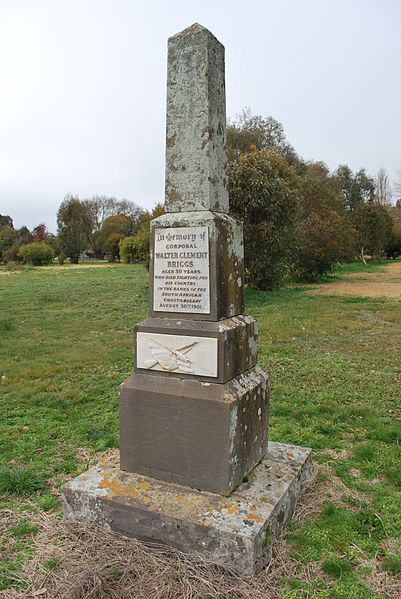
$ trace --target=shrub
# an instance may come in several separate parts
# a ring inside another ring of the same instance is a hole
[[[295,270],[298,277],[305,280],[313,280],[320,276],[331,272],[338,262],[351,260],[355,254],[355,232],[349,223],[347,218],[331,210],[325,210],[311,214],[297,226],[297,252]]]
[[[149,254],[149,234],[141,231],[136,234],[125,238],[120,241],[120,255],[123,262],[128,263],[132,263],[138,261],[146,261]]]
[[[11,263],[20,262],[21,260],[19,255],[19,251],[20,247],[17,243],[14,243],[13,245],[3,252],[3,261],[6,263]]]
[[[4,252],[10,248],[15,242],[17,237],[17,233],[12,227],[8,226],[3,226],[0,230],[0,260],[4,260]]]
[[[390,239],[387,244],[385,251],[386,257],[389,258],[395,259],[396,257],[401,255],[401,223],[396,223],[393,227]]]
[[[139,226],[137,232],[133,235],[125,238],[120,241],[120,256],[123,262],[128,263],[139,261],[144,261],[146,266],[149,266],[150,233],[150,221],[164,213],[164,207],[158,203],[151,212],[146,211],[142,213],[139,222]]]
[[[108,258],[109,262],[115,262],[115,260],[120,260],[120,247],[119,245],[121,240],[125,235],[121,232],[114,231],[107,238],[104,243],[104,249]]]
[[[21,246],[19,251],[19,255],[22,259],[25,264],[38,265],[50,264],[54,257],[54,252],[52,248],[47,244],[43,242],[34,242]]]

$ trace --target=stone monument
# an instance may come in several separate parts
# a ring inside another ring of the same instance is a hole
[[[266,374],[257,365],[257,324],[254,318],[244,315],[244,270],[242,224],[228,215],[229,204],[226,181],[226,136],[224,47],[206,28],[196,24],[169,39],[168,58],[166,159],[166,213],[151,222],[150,317],[134,328],[135,367],[133,375],[122,384],[120,392],[120,463],[106,461],[67,484],[63,491],[64,512],[68,519],[86,518],[106,527],[143,540],[162,542],[230,566],[240,573],[250,575],[257,571],[270,559],[272,544],[290,518],[302,485],[310,474],[311,450],[274,443],[268,444],[268,383]]]

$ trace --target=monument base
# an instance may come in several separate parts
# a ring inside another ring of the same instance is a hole
[[[241,575],[250,576],[261,570],[271,559],[273,543],[282,533],[292,515],[301,490],[310,477],[312,468],[312,449],[271,442],[268,453],[242,484],[228,497],[170,483],[133,473],[122,472],[119,468],[118,457],[108,459],[64,485],[62,496],[65,518],[71,521],[84,519],[98,524],[104,528],[147,542],[155,542],[172,546],[184,552],[207,559],[228,567]]]

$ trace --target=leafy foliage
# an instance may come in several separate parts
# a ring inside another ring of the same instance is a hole
[[[5,225],[0,228],[0,259],[3,260],[3,253],[7,250],[13,245],[17,238],[17,232],[9,225]]]
[[[397,257],[401,255],[401,222],[394,224],[390,237],[385,248],[385,253],[387,258],[395,259]]]
[[[384,206],[370,203],[360,203],[357,207],[353,215],[353,222],[357,232],[358,242],[362,259],[364,259],[364,255],[368,253],[375,258],[381,259],[385,249],[390,240],[392,232],[393,222],[388,212]]]
[[[149,263],[150,235],[150,221],[160,216],[165,212],[164,208],[161,204],[157,204],[151,212],[145,211],[140,216],[138,229],[134,235],[122,239],[120,243],[120,253],[122,261],[126,263],[133,263],[139,261],[143,261],[148,267]]]
[[[49,245],[44,242],[33,242],[20,247],[18,252],[19,256],[25,264],[36,265],[34,266],[41,265],[50,264],[54,257],[54,253],[53,249]]]
[[[347,165],[340,165],[337,169],[334,174],[336,178],[343,201],[345,210],[354,211],[359,205],[368,202],[373,202],[375,197],[375,180],[367,174],[365,169],[360,169],[355,175]]]
[[[96,195],[82,201],[87,210],[91,220],[91,230],[89,234],[89,242],[92,250],[96,258],[103,258],[105,253],[105,249],[104,245],[107,238],[103,229],[107,220],[116,215],[125,217],[130,223],[129,231],[125,235],[130,234],[136,227],[142,211],[142,209],[133,202],[125,199],[121,200],[111,197]],[[108,232],[108,236],[112,233],[116,232],[116,228]]]
[[[87,209],[83,203],[78,198],[68,194],[59,207],[57,215],[57,221],[60,250],[64,252],[70,259],[72,263],[78,263],[79,257],[81,253],[88,245],[92,222]]]
[[[130,218],[121,214],[117,215],[109,216],[104,222],[99,233],[99,244],[103,251],[108,257],[109,261],[113,262],[120,259],[119,241],[131,233],[133,228],[133,223]]]
[[[260,150],[254,149],[250,152],[241,154],[228,165],[228,180],[230,200],[230,207],[232,214],[244,222],[244,240],[246,273],[247,281],[257,289],[272,289],[280,287],[286,274],[293,242],[299,197],[296,172],[277,150]]]
[[[280,153],[290,164],[301,170],[304,165],[303,161],[299,158],[294,149],[287,141],[284,131],[283,125],[271,116],[264,118],[259,115],[252,115],[250,109],[246,108],[234,120],[228,123],[227,132],[227,149],[229,161],[233,160],[241,154],[249,152],[253,149],[274,149]]]
[[[355,232],[348,219],[344,216],[331,210],[323,210],[313,213],[298,224],[297,231],[297,246],[295,270],[297,276],[304,280],[312,280],[322,275],[332,272],[336,264],[342,261],[350,261],[355,253]]]
[[[104,249],[108,258],[109,262],[115,262],[116,260],[120,261],[120,242],[124,237],[124,233],[116,231],[109,234],[104,243]]]
[[[12,218],[8,215],[4,215],[0,214],[0,228],[7,226],[13,228],[13,222]]]

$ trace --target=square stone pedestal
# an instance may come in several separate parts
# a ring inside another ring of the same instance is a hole
[[[270,442],[268,454],[252,472],[247,482],[243,482],[229,497],[197,490],[133,473],[122,472],[119,468],[118,457],[102,462],[65,485],[62,494],[64,513],[67,520],[73,521],[81,519],[99,524],[104,528],[147,542],[156,542],[172,546],[184,552],[208,559],[228,567],[245,576],[253,575],[270,561],[273,543],[282,533],[292,515],[302,488],[311,475],[311,449]]]
[[[266,453],[268,422],[268,388],[266,375],[257,365],[223,385],[182,377],[135,373],[120,386],[120,464],[122,470],[228,496],[260,461]]]

